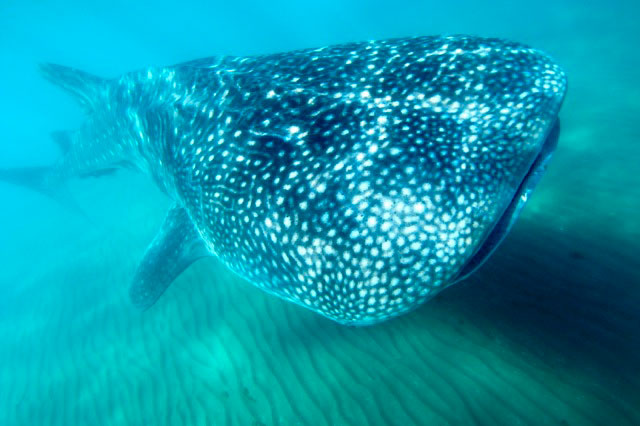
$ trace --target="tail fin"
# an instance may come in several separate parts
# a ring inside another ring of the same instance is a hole
[[[105,124],[104,117],[93,117],[103,107],[102,103],[108,102],[108,87],[110,81],[70,67],[47,63],[41,65],[40,69],[44,77],[70,94],[83,106],[87,109],[91,120],[80,129],[73,131],[60,131],[52,133],[52,138],[62,152],[62,157],[51,167],[31,167],[11,169],[0,169],[0,180],[29,188],[52,198],[65,206],[82,213],[68,191],[67,182],[70,178],[79,178],[99,176],[115,171],[123,162],[119,152],[116,153],[112,145],[104,143],[105,135],[113,136],[108,131],[109,122]]]
[[[64,178],[57,173],[55,167],[30,167],[10,169],[0,169],[0,181],[4,181],[8,183],[25,187],[43,194],[53,199],[65,207],[69,208],[86,217],[86,215],[78,205],[67,189],[66,182]]]
[[[81,104],[86,108],[91,109],[92,105],[99,98],[100,90],[104,87],[106,80],[104,79],[70,67],[49,63],[40,64],[40,70],[45,78],[54,84],[60,87],[69,93]]]
[[[41,193],[51,196],[56,185],[53,182],[55,179],[52,168],[48,167],[24,167],[26,168],[6,169],[0,169],[0,180],[17,185],[23,186]]]

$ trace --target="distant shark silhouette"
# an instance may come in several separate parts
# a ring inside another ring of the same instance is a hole
[[[137,269],[129,294],[135,306],[148,309],[184,269],[201,256],[216,256],[233,271],[268,292],[301,305],[341,323],[359,325],[375,323],[412,310],[449,285],[469,275],[483,263],[508,232],[547,163],[558,139],[558,115],[566,90],[565,73],[548,57],[539,51],[507,41],[466,36],[409,38],[357,43],[253,57],[214,57],[167,67],[153,67],[109,80],[50,63],[42,66],[44,76],[73,95],[86,108],[87,118],[81,129],[53,134],[64,155],[54,166],[0,171],[0,178],[33,188],[68,203],[63,187],[67,179],[105,174],[124,166],[147,172],[175,204]]]

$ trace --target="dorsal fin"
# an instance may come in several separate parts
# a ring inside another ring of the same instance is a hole
[[[81,104],[86,108],[91,109],[92,105],[98,100],[100,92],[105,86],[106,80],[80,70],[60,65],[49,63],[40,64],[40,70],[45,78],[69,93]]]
[[[179,275],[192,263],[198,259],[210,255],[205,245],[186,211],[182,207],[176,206],[170,210],[160,230],[148,248],[136,271],[129,293],[133,304],[140,309],[147,309],[152,306],[174,280]]]

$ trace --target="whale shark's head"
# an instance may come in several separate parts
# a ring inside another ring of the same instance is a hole
[[[502,199],[511,199],[500,216],[493,215],[494,220],[486,230],[482,243],[475,247],[475,251],[457,274],[456,281],[464,279],[477,269],[495,250],[514,224],[520,212],[526,203],[531,193],[542,176],[557,144],[559,133],[559,120],[556,120],[553,126],[539,148],[533,163],[516,189],[508,188],[502,195]]]
[[[566,78],[564,72],[544,53],[518,45],[488,44],[471,49],[452,43],[446,49],[448,58],[439,63],[439,74],[425,93],[419,90],[406,96],[413,102],[413,123],[403,139],[402,156],[390,160],[389,167],[403,177],[401,185],[381,200],[381,207],[392,211],[394,220],[383,222],[387,229],[395,229],[395,244],[402,243],[401,253],[418,254],[420,258],[413,263],[415,276],[407,279],[431,283],[416,291],[418,298],[434,294],[437,290],[466,277],[480,266],[496,248],[510,229],[543,173],[556,146],[559,133],[559,120],[557,116],[566,92]],[[385,170],[387,184],[395,182]]]
[[[353,50],[344,57],[318,65],[338,76],[347,76],[346,82],[326,74],[322,78],[342,84],[328,100],[315,99],[312,124],[300,129],[310,141],[335,141],[321,158],[325,172],[310,180],[311,193],[321,187],[326,190],[309,203],[309,208],[298,213],[296,203],[264,219],[278,225],[286,215],[317,225],[317,235],[309,231],[311,241],[318,241],[318,247],[331,246],[331,253],[323,252],[319,274],[330,287],[347,294],[327,302],[302,295],[303,302],[338,321],[359,324],[375,323],[413,308],[445,287],[468,276],[492,253],[511,227],[546,166],[558,140],[558,115],[566,90],[566,74],[545,54],[524,46],[499,40],[456,37],[383,44]],[[306,247],[302,256],[292,252],[301,262],[317,260]],[[293,121],[284,112],[283,127]],[[281,239],[287,228],[273,236]],[[312,289],[316,280],[305,285]],[[273,225],[266,232],[274,235]]]
[[[454,192],[458,196],[448,198],[440,194],[442,213],[435,218],[443,232],[440,245],[463,248],[457,252],[450,250],[451,264],[449,282],[459,281],[475,271],[493,252],[511,228],[545,170],[557,145],[560,124],[557,115],[564,99],[567,84],[564,72],[545,54],[528,48],[504,46],[500,49],[493,49],[493,59],[487,64],[488,52],[477,52],[475,68],[481,79],[473,81],[473,91],[462,100],[444,101],[441,94],[436,100],[449,105],[457,104],[451,116],[456,123],[455,137],[447,143],[449,154],[440,170],[443,175],[450,175],[447,192]],[[472,169],[473,173],[466,173],[465,169]],[[470,235],[463,240],[461,234]]]

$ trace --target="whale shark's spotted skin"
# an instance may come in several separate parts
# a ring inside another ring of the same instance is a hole
[[[533,49],[501,40],[458,36],[410,38],[352,44],[264,56],[212,58],[125,75],[111,85],[106,105],[121,105],[115,120],[112,108],[95,107],[94,120],[110,123],[97,132],[123,140],[114,152],[128,153],[129,161],[150,172],[163,189],[175,199],[178,211],[195,225],[195,238],[233,270],[264,290],[305,306],[341,323],[370,324],[409,311],[457,280],[511,204],[519,209],[527,193],[522,187],[554,124],[566,89],[565,74],[548,57]],[[92,145],[96,137],[76,137],[75,146]],[[137,298],[160,296],[145,289]],[[79,169],[77,158],[65,167]],[[172,240],[178,252],[185,242]],[[143,279],[143,287],[155,285]],[[160,251],[164,240],[155,243]]]

